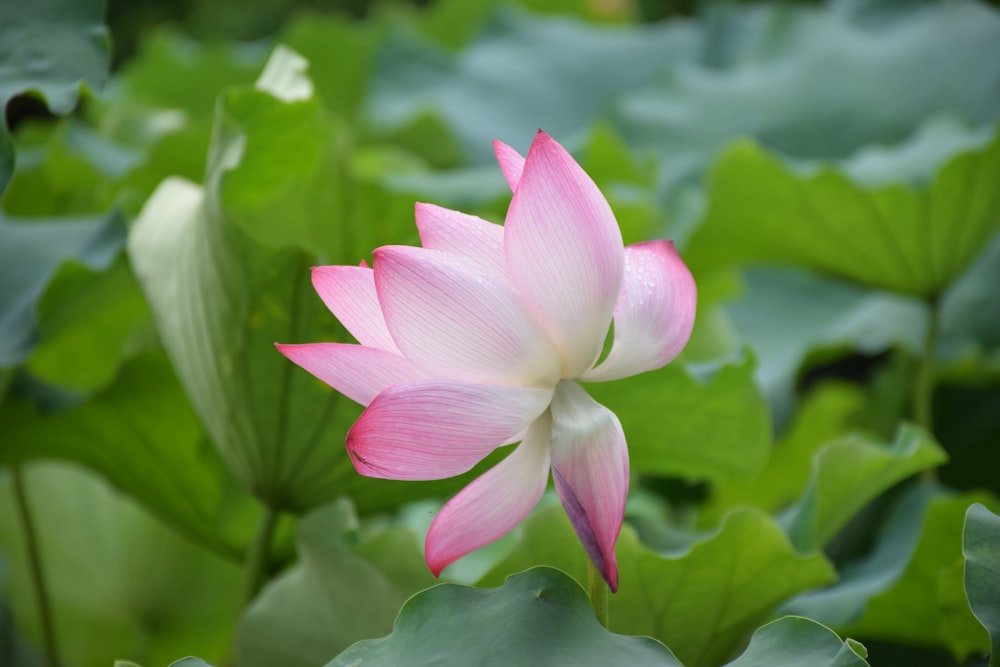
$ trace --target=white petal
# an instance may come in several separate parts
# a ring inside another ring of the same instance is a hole
[[[466,472],[489,453],[533,422],[544,412],[552,391],[534,388],[484,385],[444,381],[420,381],[391,386],[377,396],[350,430],[347,437],[347,448],[358,471],[363,475],[392,479],[417,480],[441,479]]]
[[[437,576],[444,567],[470,552],[494,541],[512,530],[536,505],[547,485],[549,469],[548,451],[551,423],[550,417],[546,412],[529,427],[525,440],[501,462],[468,485],[443,507],[432,523],[426,539],[425,553],[430,570]]]
[[[660,368],[675,359],[690,338],[695,318],[697,289],[693,277],[670,241],[653,241],[626,247],[625,277],[614,315],[614,342],[608,357],[597,367],[584,373],[579,379],[587,381],[600,381],[617,379]]]
[[[366,406],[380,393],[391,385],[426,379],[427,374],[399,354],[376,348],[350,344],[327,343],[277,345],[278,350],[292,361],[349,398]]]
[[[517,151],[505,143],[498,141],[493,142],[495,155],[505,178],[509,186],[512,191],[516,190],[519,181],[523,172],[525,160]]]
[[[363,345],[397,352],[396,346],[387,328],[377,297],[372,269],[365,266],[319,266],[312,269],[312,280],[316,292],[331,311],[351,334]]]
[[[554,481],[561,500],[580,539],[597,568],[602,572],[613,592],[618,588],[618,571],[614,548],[622,526],[629,483],[629,462],[624,434],[618,419],[611,411],[597,403],[575,382],[563,381],[557,388],[551,406],[553,424],[550,454]]]
[[[481,264],[450,253],[405,246],[387,246],[375,250],[375,277],[379,298],[390,332],[403,355],[437,377],[450,377],[464,381],[553,387],[559,376],[559,357],[550,339],[531,315],[506,276]]]
[[[502,273],[506,273],[506,263],[503,247],[503,227],[480,218],[430,204],[418,203],[415,209],[415,216],[423,247],[457,254],[493,268]]]
[[[564,379],[576,377],[592,366],[603,347],[623,278],[624,254],[620,230],[608,203],[593,182],[565,150],[545,133],[539,132],[529,152],[506,218],[504,244],[510,276],[535,316],[551,335],[562,355]]]

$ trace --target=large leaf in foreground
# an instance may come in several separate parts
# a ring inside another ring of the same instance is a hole
[[[159,665],[190,652],[219,656],[226,650],[228,622],[237,613],[239,568],[179,537],[92,476],[73,466],[47,463],[22,468],[47,576],[61,652],[72,665],[110,665],[118,657]],[[3,550],[6,588],[18,625],[34,638],[38,638],[37,615],[19,526],[12,504],[8,478],[0,483],[0,546]]]
[[[268,585],[246,612],[239,626],[236,658],[243,667],[314,667],[359,640],[375,638],[389,632],[400,608],[410,595],[435,583],[428,570],[414,534],[402,528],[392,528],[354,547],[347,547],[347,535],[352,529],[352,509],[343,504],[320,507],[298,524],[298,564]]]
[[[487,590],[447,584],[432,588],[414,597],[403,607],[392,634],[385,638],[356,644],[329,663],[326,667],[345,667],[362,664],[378,667],[393,667],[404,664],[414,667],[463,667],[480,664],[573,666],[622,664],[655,667],[680,667],[679,663],[664,646],[648,638],[616,635],[602,628],[595,617],[585,593],[571,578],[552,568],[536,568],[510,577],[501,587]]]
[[[625,526],[616,548],[620,574],[620,590],[610,598],[609,616],[612,630],[627,634],[649,635],[665,642],[687,667],[716,666],[728,658],[779,603],[803,591],[829,583],[835,574],[821,555],[800,556],[792,548],[784,534],[768,516],[751,510],[731,513],[717,533],[695,537],[693,545],[683,553],[659,554],[640,544],[630,527]],[[557,567],[586,582],[585,555],[561,507],[552,507],[536,514],[524,524],[524,534],[512,553],[484,578],[480,585],[495,585],[504,575],[532,565],[545,564]]]
[[[1000,133],[995,132],[985,145],[965,149],[945,164],[928,184],[900,182],[894,161],[886,159],[879,165],[876,184],[866,185],[857,162],[853,174],[829,165],[804,174],[753,143],[740,142],[725,152],[713,170],[710,183],[710,207],[706,217],[692,239],[687,257],[694,267],[769,262],[794,264],[893,292],[929,298],[940,296],[976,257],[1000,226],[1000,200],[991,184],[1000,180]]]
[[[5,112],[9,99],[24,92],[38,93],[55,114],[67,114],[75,104],[83,81],[96,88],[101,87],[107,77],[110,58],[108,31],[103,22],[104,0],[37,0],[31,3],[7,2],[0,3],[0,84],[0,112]],[[0,120],[0,194],[5,188],[13,171],[14,151],[5,118]]]
[[[978,620],[989,631],[992,649],[991,667],[1000,664],[1000,517],[980,504],[973,504],[967,512],[964,532],[963,553],[966,561],[964,579],[966,592],[973,612]]]
[[[747,649],[740,657],[726,665],[726,667],[864,667],[869,664],[848,644],[843,641],[831,630],[807,618],[789,616],[777,620],[764,626],[755,632]]]

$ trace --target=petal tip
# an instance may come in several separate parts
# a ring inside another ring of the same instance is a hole
[[[612,552],[609,559],[605,559],[605,566],[602,572],[602,576],[608,585],[611,592],[613,593],[617,593],[619,585],[618,567],[614,553]]]
[[[434,544],[434,539],[433,532],[429,532],[425,542],[425,559],[429,570],[435,578],[439,578],[443,570],[458,558],[446,558],[437,553]]]
[[[352,446],[354,426],[347,433],[345,445],[351,461],[355,468],[356,472],[366,477],[385,478],[392,478],[379,471],[377,467],[360,454],[357,447]]]

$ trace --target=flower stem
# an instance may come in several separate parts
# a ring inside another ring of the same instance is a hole
[[[266,581],[270,550],[277,524],[280,517],[280,512],[270,504],[265,504],[263,513],[260,519],[255,537],[247,553],[245,565],[243,596],[243,607],[248,607]]]
[[[21,467],[15,464],[12,469],[12,488],[14,496],[14,503],[24,537],[27,554],[29,572],[36,601],[46,667],[56,667],[59,663],[55,630],[47,584],[42,564],[41,552],[26,490],[25,481]]]
[[[927,302],[929,311],[927,328],[921,357],[917,373],[912,401],[912,415],[915,422],[929,432],[933,434],[933,412],[932,408],[934,355],[940,326],[940,308],[938,299],[932,299]]]
[[[588,585],[588,592],[593,609],[597,618],[604,627],[608,627],[608,587],[603,577],[589,557],[587,559]]]

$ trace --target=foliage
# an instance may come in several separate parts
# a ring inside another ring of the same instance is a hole
[[[100,2],[0,3],[0,99],[12,127],[0,132],[0,661],[12,665],[144,664],[194,667],[234,660],[238,665],[461,664],[497,654],[513,664],[683,664],[688,666],[953,664],[1000,652],[996,570],[1000,364],[1000,172],[1000,13],[978,2],[847,1],[809,7],[781,4],[713,6],[691,19],[639,24],[637,3],[534,0],[524,2],[441,0],[421,9],[380,3],[364,19],[302,11],[267,39],[251,44],[195,39],[169,27],[142,36],[105,87],[109,55]],[[629,443],[633,487],[617,549],[621,583],[604,630],[588,608],[586,556],[551,492],[514,533],[450,566],[436,588],[419,549],[433,512],[459,488],[507,453],[503,448],[466,476],[434,482],[391,482],[358,476],[341,443],[361,409],[285,361],[272,343],[351,340],[309,288],[309,266],[367,261],[377,245],[417,243],[412,204],[425,200],[502,222],[510,193],[489,152],[492,138],[524,150],[538,126],[565,143],[608,196],[627,242],[673,237],[699,283],[698,323],[681,359],[659,371],[586,388],[620,417]]]
[[[971,505],[966,515],[963,550],[966,561],[965,573],[966,585],[972,610],[976,617],[990,633],[994,664],[1000,651],[1000,615],[997,602],[1000,597],[1000,569],[997,562],[998,546],[1000,546],[1000,518],[981,504]]]

